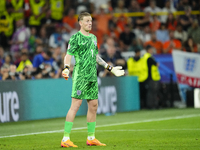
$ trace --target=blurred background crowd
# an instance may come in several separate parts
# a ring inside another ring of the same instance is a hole
[[[114,66],[121,65],[127,70],[127,59],[123,57],[123,53],[131,52],[136,53],[141,50],[151,47],[154,54],[171,54],[173,49],[178,49],[184,51],[196,53],[200,52],[200,17],[199,13],[200,7],[200,0],[72,0],[0,0],[0,80],[21,80],[30,79],[53,78],[60,78],[63,65],[63,59],[66,53],[69,39],[75,33],[79,30],[79,25],[77,21],[77,14],[84,11],[91,13],[93,18],[92,33],[96,35],[98,40],[99,53],[106,62]],[[98,66],[98,76],[102,77],[109,76],[113,76],[109,72]],[[74,60],[71,66],[71,74],[73,71]]]

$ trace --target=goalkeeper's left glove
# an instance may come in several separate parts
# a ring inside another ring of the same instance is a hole
[[[62,76],[66,79],[64,80],[68,80],[69,76],[69,66],[67,65],[66,64],[62,72]]]
[[[123,69],[122,71],[122,66],[115,66],[117,67],[113,67],[111,71],[115,76],[120,77],[118,76],[123,76],[125,73]]]
[[[123,69],[122,71],[122,66],[119,66],[113,67],[109,65],[108,64],[106,68],[109,72],[110,70],[115,76],[120,77],[118,76],[123,76],[125,73]]]

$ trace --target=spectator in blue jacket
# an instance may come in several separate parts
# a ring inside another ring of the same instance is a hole
[[[52,66],[53,65],[53,61],[52,54],[50,51],[44,51],[40,54],[38,54],[34,56],[33,61],[33,66],[34,68],[38,68],[42,63],[49,64]]]

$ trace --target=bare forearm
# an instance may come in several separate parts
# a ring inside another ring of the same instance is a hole
[[[122,66],[113,67],[108,64],[97,54],[96,57],[96,62],[100,65],[102,66],[116,76],[119,76],[117,77],[124,75],[125,73],[123,69],[122,71]]]
[[[66,54],[66,56],[64,58],[64,66],[67,65],[69,65],[70,67],[71,61],[71,57],[73,56]]]
[[[105,68],[106,68],[108,64],[97,54],[96,57],[96,61],[97,63]]]

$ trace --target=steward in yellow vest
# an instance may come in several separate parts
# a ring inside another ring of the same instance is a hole
[[[8,39],[9,41],[14,31],[14,19],[12,15],[13,7],[10,3],[8,6],[7,4],[7,11],[5,11],[1,14],[0,15],[0,32],[3,32],[4,34]]]
[[[155,61],[150,53],[145,53],[143,57],[140,57],[140,50],[136,50],[135,53],[135,57],[132,57],[127,60],[127,62],[128,74],[131,75],[138,76],[138,80],[139,82],[143,82],[148,79],[152,79],[154,81],[159,81],[160,79],[160,74],[157,66],[157,62]]]
[[[7,37],[11,37],[13,33],[14,29],[14,25],[12,24],[14,24],[14,20],[11,14],[10,12],[10,15],[7,11],[3,11],[5,12],[1,15],[1,17],[4,16],[5,18],[6,19],[1,19],[0,22],[0,32],[4,32],[4,33]]]
[[[154,81],[159,81],[161,79],[160,74],[158,68],[158,64],[154,59],[151,54],[153,53],[153,50],[151,46],[149,45],[148,44],[146,51],[147,49],[147,53],[145,53],[143,57],[145,60],[146,64],[148,68],[148,79],[150,80],[152,79]]]
[[[148,77],[145,84],[146,90],[146,94],[145,92],[146,98],[145,104],[144,106],[149,109],[155,109],[159,107],[159,101],[158,97],[159,89],[160,84],[159,83],[160,77],[161,79],[160,74],[158,68],[158,64],[154,59],[152,56],[154,48],[150,45],[147,45],[146,48],[147,53],[145,53],[143,57],[145,60],[148,67]]]
[[[146,48],[147,52],[141,58],[140,55],[140,50],[135,50],[135,56],[128,59],[127,62],[128,74],[131,75],[138,76],[138,80],[140,84],[140,104],[141,108],[155,108],[158,106],[157,95],[159,88],[159,84],[160,76],[157,65],[159,64],[154,60],[154,59],[151,54],[153,53],[153,50],[151,46],[147,46]]]
[[[0,17],[2,15],[5,10],[6,12],[6,0],[0,0]]]
[[[51,13],[51,17],[53,21],[62,21],[64,8],[64,0],[50,0],[50,5]]]
[[[29,25],[32,26],[40,26],[41,24],[41,19],[45,17],[44,11],[43,8],[44,7],[46,2],[44,1],[46,0],[30,0],[29,3],[30,1],[30,5],[32,14],[29,19]]]
[[[18,72],[23,72],[23,69],[28,66],[32,66],[32,64],[30,60],[28,58],[28,54],[26,53],[22,53],[21,56],[21,60],[16,70]]]
[[[141,82],[145,82],[143,81],[147,80],[148,76],[148,68],[146,60],[145,61],[144,57],[140,57],[140,49],[136,49],[135,51],[135,55],[134,57],[130,57],[127,61],[127,63],[128,75],[132,76],[136,76],[138,77],[138,81]]]
[[[141,57],[140,49],[138,48],[139,49],[135,49],[135,55],[134,57],[130,57],[127,61],[127,63],[128,75],[132,76],[136,76],[138,77],[140,93],[140,107],[142,108],[146,108],[146,100],[147,86],[146,86],[148,82],[147,83],[148,75],[148,69],[147,60],[143,57]]]
[[[11,3],[14,9],[14,12],[12,14],[14,18],[15,21],[16,19],[16,21],[24,18],[24,7],[23,9],[24,4],[24,0],[11,0]]]

